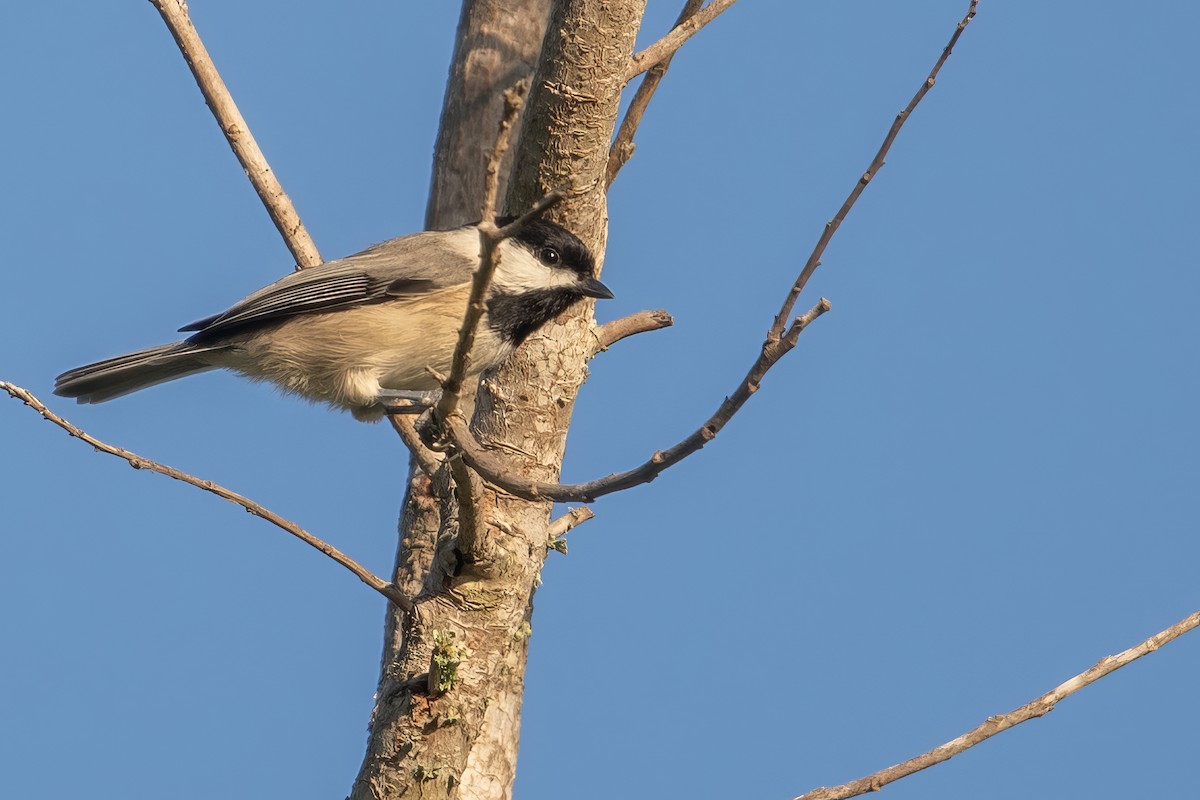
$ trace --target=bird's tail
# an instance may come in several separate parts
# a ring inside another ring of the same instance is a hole
[[[66,372],[57,377],[54,394],[75,399],[80,403],[100,403],[151,386],[218,367],[209,356],[221,347],[195,346],[186,342],[175,342],[86,365]]]

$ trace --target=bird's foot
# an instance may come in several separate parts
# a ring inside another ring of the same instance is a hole
[[[386,414],[421,414],[434,406],[440,396],[438,391],[427,391],[423,392],[385,389],[380,392],[377,399],[378,404]]]

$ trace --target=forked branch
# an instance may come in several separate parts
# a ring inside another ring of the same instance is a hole
[[[608,163],[606,169],[606,188],[611,186],[620,170],[632,156],[635,150],[634,137],[654,94],[670,66],[671,56],[668,56],[647,70],[623,118],[610,149]],[[684,7],[681,11],[672,29],[678,28],[696,14],[705,0],[686,0]]]
[[[820,260],[832,238],[869,183],[884,165],[884,160],[901,129],[917,106],[936,82],[936,78],[962,33],[976,14],[978,0],[971,0],[967,13],[957,25],[953,34],[926,79],[905,108],[896,117],[883,142],[866,171],[860,178],[834,217],[826,225],[806,263],[774,321],[768,338],[777,339],[782,336],[789,317],[799,296],[808,280],[820,264]]]
[[[692,434],[668,449],[657,451],[645,462],[636,468],[581,484],[561,484],[530,480],[516,475],[501,459],[484,449],[472,435],[464,420],[459,417],[446,420],[454,447],[465,462],[487,481],[519,497],[560,501],[592,502],[602,496],[650,482],[667,469],[698,451],[718,434],[758,388],[767,371],[794,347],[801,332],[814,320],[830,309],[830,302],[824,298],[809,311],[796,319],[785,337],[780,342],[764,344],[757,360],[733,394],[725,398],[716,412]]]
[[[484,198],[479,226],[480,246],[480,264],[473,276],[468,303],[448,374],[442,381],[442,394],[435,408],[437,419],[445,419],[457,413],[464,382],[469,372],[471,354],[479,325],[486,310],[485,297],[499,263],[499,247],[502,242],[517,235],[532,221],[538,218],[564,198],[559,191],[551,191],[540,199],[525,213],[503,226],[495,225],[500,166],[508,146],[510,131],[519,116],[528,88],[527,81],[522,81],[505,92],[505,112],[500,124],[496,141],[487,166]]]
[[[967,13],[959,23],[926,79],[906,107],[896,118],[866,172],[858,181],[831,221],[827,223],[803,268],[785,298],[772,324],[756,361],[734,393],[727,398],[705,424],[673,447],[654,453],[648,461],[631,470],[581,484],[561,484],[535,481],[516,476],[499,458],[485,450],[472,436],[463,420],[446,420],[455,447],[463,460],[488,481],[512,494],[530,499],[591,502],[598,497],[651,481],[666,469],[700,449],[715,436],[758,388],[767,371],[795,346],[800,333],[814,320],[831,308],[825,297],[807,313],[789,322],[797,300],[820,263],[820,259],[832,238],[873,177],[883,166],[885,157],[904,124],[935,82],[936,78],[962,33],[976,14],[978,0],[971,0]],[[689,35],[730,5],[714,1],[644,53],[670,40],[676,49]]]
[[[480,263],[474,274],[468,302],[453,355],[450,369],[442,383],[442,394],[436,407],[437,418],[443,419],[457,412],[465,379],[469,373],[471,354],[480,322],[486,310],[485,297],[499,262],[499,247],[502,241],[517,232],[531,217],[527,214],[515,223],[500,229],[495,223],[500,169],[510,136],[510,132],[520,114],[529,82],[523,81],[504,92],[505,107],[491,156],[486,167],[485,188],[479,226],[480,248]],[[538,214],[558,200],[557,196],[543,207]]]
[[[684,43],[731,6],[738,0],[713,0],[709,4],[678,24],[664,37],[631,57],[630,67],[625,76],[626,83],[675,54]]]

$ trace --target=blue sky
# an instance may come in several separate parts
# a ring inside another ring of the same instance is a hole
[[[828,253],[809,290],[834,304],[716,442],[651,485],[606,499],[547,566],[535,613],[517,792],[521,798],[781,798],[857,777],[925,750],[1022,703],[1197,609],[1198,269],[1197,10],[1194,4],[983,2],[978,17]],[[94,453],[9,400],[0,404],[0,490],[5,548],[0,577],[0,795],[124,797],[343,797],[360,763],[379,657],[383,601],[339,568],[230,504]],[[393,434],[221,374],[207,374],[99,406],[76,407],[49,395],[55,374],[78,364],[169,340],[180,325],[218,310],[290,269],[289,257],[223,141],[171,40],[149,3],[11,3],[0,19],[0,62],[7,124],[0,128],[0,222],[8,267],[0,300],[0,378],[26,386],[94,435],[244,492],[386,573],[408,459]],[[677,327],[623,343],[598,359],[578,406],[564,472],[575,481],[629,466],[694,429],[741,378],[809,248],[944,45],[966,2],[863,3],[744,0],[679,55],[639,135],[639,150],[611,192],[604,320],[643,308],[669,308]],[[258,139],[327,258],[419,228],[457,9],[450,3],[208,1],[191,3],[197,24]],[[890,798],[1119,797],[1193,792],[1200,638],[1184,639],[1067,700],[1053,713],[885,790]],[[645,40],[665,31],[678,8],[654,1]]]

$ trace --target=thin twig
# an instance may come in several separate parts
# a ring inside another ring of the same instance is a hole
[[[732,6],[737,0],[713,0],[708,5],[679,24],[661,39],[631,57],[630,67],[625,76],[625,84],[642,73],[669,58],[689,39],[718,16]]]
[[[674,319],[667,311],[660,309],[637,312],[631,315],[597,326],[594,330],[595,340],[593,356],[625,338],[638,334],[662,329],[674,325]]]
[[[1030,719],[1040,717],[1052,711],[1058,702],[1124,666],[1152,652],[1200,626],[1200,610],[1137,645],[1118,654],[1101,659],[1097,664],[1034,700],[1006,714],[990,717],[976,728],[917,757],[843,785],[815,789],[793,800],[840,800],[879,790],[883,786],[926,768],[945,761],[998,734]]]
[[[479,323],[486,308],[484,298],[499,262],[499,246],[501,242],[518,234],[530,223],[563,199],[563,194],[554,189],[537,201],[528,211],[502,227],[497,227],[494,222],[499,167],[508,145],[508,133],[521,109],[528,84],[523,81],[505,93],[506,110],[489,164],[482,219],[479,228],[481,247],[479,268],[474,273],[469,301],[452,360],[450,373],[447,377],[431,367],[425,367],[442,385],[442,394],[433,410],[436,419],[446,422],[449,430],[459,429],[467,431],[466,423],[458,409]],[[461,462],[454,460],[450,464],[460,511],[460,533],[470,527],[466,524],[476,519],[471,477]],[[461,429],[449,424],[449,419],[461,423]],[[474,443],[474,438],[468,431],[467,436]]]
[[[595,513],[589,508],[585,506],[573,508],[550,523],[547,529],[548,538],[552,541],[561,537],[579,525],[595,517]]]
[[[611,186],[620,170],[634,153],[635,147],[633,139],[652,97],[670,65],[671,56],[669,56],[648,69],[631,102],[619,127],[618,132],[610,149],[608,163],[606,169],[606,189]],[[704,0],[687,0],[672,29],[677,28],[695,14],[703,4]]]
[[[441,379],[442,393],[434,409],[435,419],[444,422],[454,420],[466,427],[466,422],[459,410],[464,383],[470,371],[470,360],[479,324],[486,309],[485,297],[500,260],[499,247],[504,240],[517,234],[535,217],[539,216],[561,199],[561,194],[553,192],[540,200],[530,211],[501,228],[495,223],[500,169],[510,138],[509,134],[521,111],[528,88],[528,81],[524,80],[504,92],[505,106],[494,147],[486,169],[484,197],[479,227],[480,249],[480,263],[473,276],[469,299],[448,375]],[[480,518],[476,504],[478,478],[459,460],[451,460],[450,466],[459,513],[459,538],[461,546],[469,550],[481,530]]]
[[[565,198],[564,193],[558,190],[552,190],[541,198],[526,212],[499,229],[498,238],[502,240],[516,236],[532,221],[540,217],[547,211]]]
[[[464,421],[457,417],[446,421],[455,446],[464,461],[489,482],[514,495],[528,499],[547,499],[562,502],[592,502],[599,497],[652,481],[665,470],[699,450],[716,436],[758,388],[764,375],[784,355],[793,348],[800,333],[814,320],[830,309],[830,302],[824,298],[808,312],[796,319],[786,338],[769,347],[765,345],[754,365],[733,393],[723,401],[718,409],[700,428],[672,447],[655,452],[648,461],[633,469],[581,484],[557,484],[516,477],[501,459],[485,450],[472,436]]]
[[[486,309],[485,296],[499,262],[498,247],[505,237],[495,223],[500,166],[508,146],[509,133],[516,121],[523,104],[528,82],[522,81],[504,92],[505,108],[492,154],[487,165],[484,198],[479,228],[480,244],[480,264],[474,274],[469,298],[448,375],[442,383],[442,394],[436,407],[436,416],[443,420],[457,411],[464,382],[469,373],[470,359],[479,323]]]
[[[830,302],[824,298],[808,312],[787,323],[800,294],[820,262],[820,256],[873,175],[882,167],[884,158],[903,124],[934,83],[937,75],[967,25],[975,15],[978,0],[971,0],[967,14],[958,24],[953,35],[926,80],[905,109],[897,117],[868,171],[858,182],[832,221],[828,223],[799,276],[789,291],[769,330],[758,357],[733,394],[727,397],[710,419],[692,434],[669,449],[657,452],[645,463],[631,470],[581,484],[556,484],[514,477],[501,460],[485,450],[472,436],[462,420],[444,418],[455,447],[464,461],[489,482],[517,496],[529,499],[591,502],[601,496],[651,481],[668,468],[696,452],[713,439],[758,388],[767,371],[795,346],[801,332],[814,320],[830,309]],[[707,22],[724,8],[715,0],[677,30],[692,28],[703,17]]]
[[[29,406],[50,422],[65,430],[71,436],[87,443],[96,449],[127,461],[133,468],[150,470],[196,487],[242,507],[248,512],[273,524],[319,551],[350,571],[364,583],[406,611],[413,611],[413,603],[392,584],[380,578],[338,549],[290,521],[241,495],[214,483],[140,456],[130,451],[102,442],[51,411],[35,396],[24,388],[0,380],[0,389]]]
[[[941,68],[948,58],[962,33],[975,15],[979,0],[971,0],[967,14],[957,25],[953,34],[928,76],[904,110],[898,114],[866,172],[862,175],[833,219],[826,224],[818,241],[774,321],[768,339],[777,339],[782,336],[789,317],[799,296],[810,277],[820,264],[820,259],[830,241],[868,184],[884,165],[884,160],[900,130],[916,107],[932,87]]]
[[[220,127],[299,267],[312,267],[322,263],[321,256],[294,207],[257,144],[194,26],[191,22],[185,0],[150,0],[160,13],[178,45]]]

